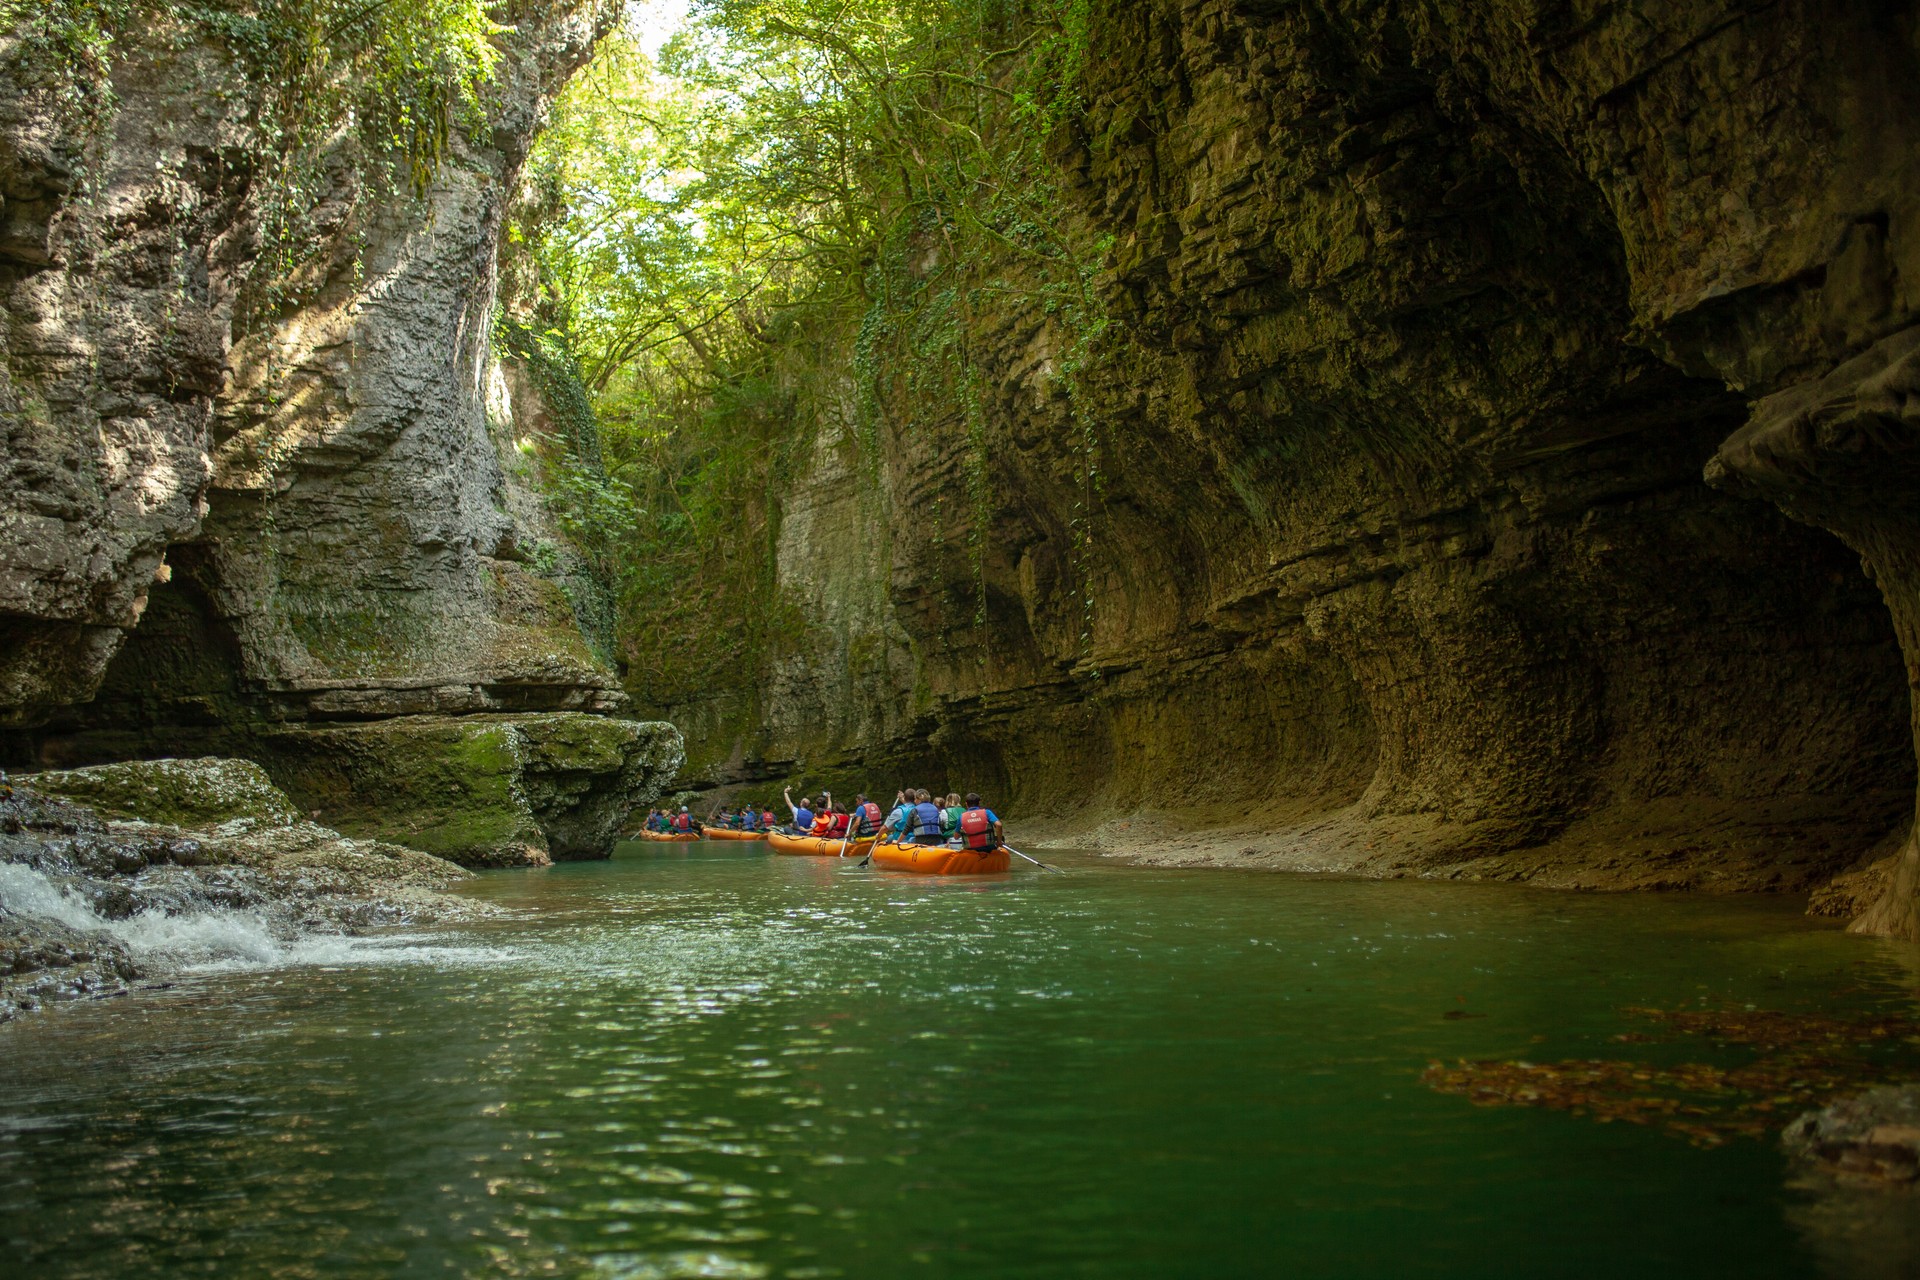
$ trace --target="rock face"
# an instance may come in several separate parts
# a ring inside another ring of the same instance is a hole
[[[211,469],[207,440],[213,402],[225,378],[232,256],[246,220],[247,168],[232,161],[254,142],[242,107],[198,91],[223,78],[222,59],[206,49],[152,50],[124,64],[115,87],[122,106],[103,122],[76,101],[97,100],[101,85],[71,92],[68,77],[84,71],[38,47],[25,20],[0,35],[0,426],[0,723],[20,723],[91,695],[126,631],[135,625],[169,543],[198,530]]]
[[[7,196],[0,282],[8,324],[0,397],[8,445],[0,472],[0,717],[36,725],[90,699],[149,604],[194,617],[211,645],[131,657],[132,667],[217,667],[259,714],[275,719],[530,709],[616,710],[623,702],[614,675],[588,652],[561,587],[533,571],[512,519],[501,453],[512,424],[487,416],[490,315],[502,210],[547,98],[585,58],[606,17],[601,5],[553,5],[515,27],[488,98],[486,129],[452,136],[446,159],[421,197],[369,198],[347,134],[315,204],[316,239],[282,288],[277,311],[240,294],[261,247],[258,115],[238,68],[186,17],[116,42],[105,121],[61,114],[58,80],[87,70],[35,61],[29,25],[0,37],[10,74],[0,100],[0,182]],[[144,706],[112,698],[81,722],[114,727],[157,717],[207,718],[193,702],[168,707],[169,681],[131,678]]]
[[[115,40],[111,70],[48,59],[29,20],[0,37],[1,300],[8,320],[0,374],[0,725],[15,725],[0,754],[40,766],[205,751],[258,758],[302,801],[360,835],[387,835],[482,866],[604,854],[628,807],[651,797],[679,760],[671,728],[607,719],[627,704],[612,668],[585,643],[568,580],[534,565],[541,504],[507,460],[537,397],[493,360],[490,333],[503,211],[546,103],[611,20],[609,6],[584,0],[518,16],[487,94],[485,128],[456,130],[423,193],[371,191],[350,129],[320,165],[310,236],[283,278],[262,287],[263,204],[278,197],[262,157],[261,109],[238,62],[189,14]],[[63,105],[76,86],[116,105],[87,115]]]
[[[781,522],[780,581],[816,622],[810,650],[759,674],[754,688],[672,711],[690,727],[691,755],[715,782],[781,773],[983,785],[1040,829],[1154,856],[1248,855],[1270,865],[1618,886],[1804,890],[1896,840],[1914,814],[1914,431],[1906,354],[1919,316],[1915,9],[1769,5],[1249,4],[1231,0],[1149,0],[1099,10],[1083,134],[1061,153],[1075,217],[1114,245],[1102,282],[1113,326],[1072,410],[1058,367],[1072,339],[1050,317],[1002,309],[973,338],[988,376],[986,528],[969,515],[965,423],[902,430],[913,409],[886,385],[884,501],[847,489],[852,443],[825,427]],[[1895,899],[1911,902],[1920,851],[1910,846]],[[742,699],[768,710],[743,730]]]
[[[483,914],[485,908],[446,897],[440,892],[467,876],[459,867],[416,850],[375,841],[355,840],[306,820],[256,765],[239,759],[162,760],[0,779],[0,1022],[50,1001],[122,994],[130,983],[192,962],[281,960],[306,940],[359,933],[371,926],[450,919]]]
[[[469,867],[547,865],[552,859],[606,858],[629,812],[656,796],[675,775],[684,756],[680,735],[672,727],[570,713],[508,716],[406,717],[363,725],[288,729],[265,737],[258,748],[269,769],[295,798],[343,832],[423,849]]]

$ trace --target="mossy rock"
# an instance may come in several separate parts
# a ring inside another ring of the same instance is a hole
[[[259,765],[247,760],[207,757],[121,763],[21,776],[15,782],[29,790],[86,805],[103,816],[192,829],[208,829],[239,817],[291,823],[304,816]]]
[[[554,859],[607,857],[620,824],[674,775],[682,756],[680,736],[672,727],[569,713],[456,717],[411,716],[372,723],[286,730],[264,738],[261,755],[271,773],[303,804],[320,811],[325,821],[347,834],[405,845],[472,867],[544,865]]]

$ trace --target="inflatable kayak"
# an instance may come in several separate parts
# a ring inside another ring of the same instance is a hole
[[[843,842],[838,838],[804,837],[777,832],[768,833],[767,840],[774,852],[787,855],[836,857],[841,853]],[[863,856],[873,843],[872,837],[847,840],[844,845],[848,857]]]
[[[767,832],[720,828],[707,828],[704,833],[704,837],[709,840],[757,841],[767,839]]]
[[[875,848],[872,854],[873,865],[892,870],[933,875],[975,875],[1005,872],[1010,869],[1011,856],[1004,848],[982,853],[940,846],[886,843]]]
[[[638,833],[638,838],[645,841],[662,842],[693,842],[701,839],[700,835],[693,833],[663,833],[644,830]]]

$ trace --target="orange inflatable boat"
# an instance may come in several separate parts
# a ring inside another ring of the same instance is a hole
[[[645,841],[660,842],[693,842],[702,838],[696,833],[663,833],[643,830],[637,834],[638,838]]]
[[[768,834],[767,839],[774,852],[787,855],[836,857],[840,855],[843,845],[842,840],[837,838],[803,837],[790,835],[777,831]],[[855,857],[863,856],[873,844],[873,837],[845,841],[846,856]]]
[[[937,846],[887,843],[876,847],[872,855],[873,865],[892,870],[933,875],[975,875],[1005,872],[1010,869],[1011,856],[1003,847],[983,854],[968,850]]]
[[[710,840],[755,841],[763,840],[768,837],[764,832],[710,827],[704,830],[704,838]]]

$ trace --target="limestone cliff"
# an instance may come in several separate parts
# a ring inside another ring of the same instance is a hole
[[[296,192],[268,158],[280,140],[241,59],[199,12],[158,8],[151,28],[117,32],[109,62],[66,58],[26,21],[0,39],[7,75],[0,93],[0,304],[7,320],[0,372],[0,724],[19,726],[4,745],[13,763],[54,764],[209,750],[260,758],[303,803],[325,804],[330,782],[302,772],[315,753],[298,733],[310,723],[507,712],[619,712],[627,704],[613,669],[586,644],[563,583],[536,565],[526,496],[507,463],[518,429],[512,377],[494,366],[490,337],[501,226],[521,162],[551,96],[588,55],[613,12],[597,0],[502,9],[499,59],[476,119],[450,129],[423,187],[370,185],[381,164],[352,129],[338,128]],[[627,727],[635,771],[610,785],[619,797],[672,774],[672,730]],[[301,201],[298,239],[269,234],[276,201]],[[474,787],[520,788],[522,773],[505,764]],[[471,856],[491,860],[500,841],[491,835]],[[582,842],[553,830],[556,852]]]
[[[1914,5],[1523,3],[1256,4],[1240,0],[1148,0],[1099,6],[1084,127],[1059,147],[1073,217],[1114,242],[1101,283],[1115,324],[1072,417],[1058,364],[1068,341],[1049,317],[1006,310],[983,320],[991,513],[975,559],[965,424],[910,432],[894,385],[878,485],[850,488],[852,442],[818,426],[810,471],[786,497],[780,579],[816,622],[811,645],[720,702],[679,708],[716,782],[782,773],[985,785],[1058,832],[1162,856],[1225,848],[1275,866],[1518,877],[1565,884],[1803,889],[1899,842],[1914,814],[1915,549],[1911,335],[1918,320]],[[745,699],[763,708],[756,729],[726,712]]]

